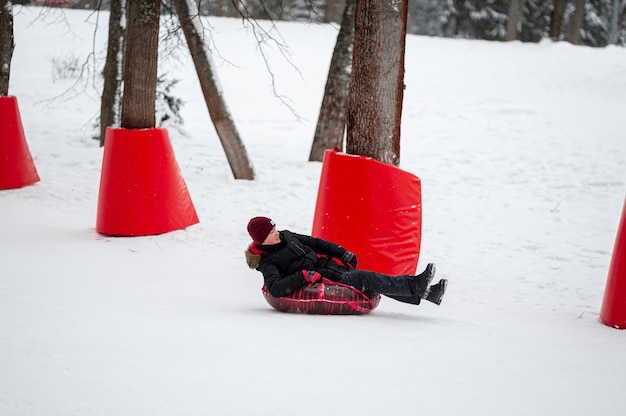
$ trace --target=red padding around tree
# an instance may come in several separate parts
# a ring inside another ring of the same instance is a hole
[[[626,329],[626,201],[625,201],[615,243],[604,295],[600,318],[606,325],[621,329]]]
[[[199,222],[194,206],[174,155],[167,131],[161,128],[138,129],[108,128],[106,133],[98,203],[96,229],[99,233],[116,236],[131,236],[154,235],[184,228]]]
[[[38,182],[40,180],[26,141],[18,105],[17,98],[13,96],[4,96],[0,98],[0,189],[7,189],[18,188]]]
[[[418,262],[421,239],[421,184],[419,178],[392,165],[383,163],[369,157],[350,155],[333,150],[327,150],[324,155],[313,224],[312,235],[341,245],[358,255],[358,268],[392,275],[415,274]]]

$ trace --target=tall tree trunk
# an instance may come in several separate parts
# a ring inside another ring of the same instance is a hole
[[[573,15],[568,38],[569,42],[576,45],[580,44],[580,40],[581,30],[585,16],[585,12],[586,0],[576,0],[575,9],[574,15]]]
[[[250,180],[254,179],[254,173],[246,151],[220,90],[217,80],[217,73],[214,68],[209,54],[206,52],[202,34],[197,29],[202,27],[199,22],[199,16],[196,4],[193,0],[174,0],[173,2],[189,48],[198,76],[204,97],[209,113],[227,157],[230,167],[235,179],[243,179]]]
[[[330,65],[329,71],[310,155],[309,161],[322,161],[325,149],[343,148],[343,140],[346,122],[349,84],[351,76],[352,54],[354,35],[354,24],[356,0],[347,0],[342,20],[341,28],[339,32]]]
[[[512,0],[510,4],[507,27],[506,41],[514,41],[519,39],[519,34],[521,30],[521,23],[523,15],[523,10],[524,0]]]
[[[562,29],[566,4],[566,0],[553,0],[553,8],[550,16],[549,33],[549,37],[554,41],[559,41],[561,36]]]
[[[13,13],[12,4],[10,0],[0,0],[0,96],[7,96],[8,94],[10,74],[10,70],[14,46]]]
[[[418,11],[420,3],[423,3],[423,0],[408,0],[407,7],[408,7],[407,14],[407,33],[413,34],[417,33],[421,29],[419,19]]]
[[[160,11],[160,0],[127,0],[127,28],[123,75],[124,83],[122,103],[121,128],[132,129],[155,128],[156,89],[157,81],[158,42]]]
[[[115,125],[119,120],[119,111],[121,96],[120,92],[121,88],[121,84],[122,50],[124,42],[124,29],[121,23],[123,15],[123,0],[112,0],[110,4],[110,9],[107,54],[103,74],[104,82],[101,100],[100,121],[100,146],[104,146],[105,136],[107,127]]]
[[[352,0],[327,0],[325,3],[325,12],[324,21],[328,23],[342,23],[342,11],[345,17],[345,10],[347,7],[347,3],[354,1]]]
[[[407,0],[357,0],[354,41],[352,80],[350,84],[347,125],[347,153],[368,156],[383,162],[397,166],[400,161],[400,127],[404,86],[404,61],[407,13]]]
[[[621,0],[613,0],[613,4],[610,23],[609,26],[609,44],[613,45],[617,44],[619,28],[620,24],[618,24],[621,5]]]

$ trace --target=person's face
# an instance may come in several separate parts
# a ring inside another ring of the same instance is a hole
[[[275,226],[270,232],[262,244],[263,245],[272,245],[280,243],[280,236],[278,231]]]

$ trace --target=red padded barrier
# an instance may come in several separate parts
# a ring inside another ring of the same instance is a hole
[[[601,321],[610,326],[620,329],[626,329],[626,200],[625,200],[621,218],[615,242],[613,254],[609,270],[600,317]]]
[[[369,157],[349,155],[335,150],[327,150],[324,155],[312,230],[312,235],[341,245],[358,255],[358,268],[392,275],[415,274],[418,262],[421,239],[421,184],[419,178],[392,165],[383,163]]]
[[[130,236],[153,235],[181,229],[199,222],[194,206],[174,155],[167,131],[161,128],[138,129],[108,128],[106,133],[97,212],[96,230],[102,234],[118,236]]]
[[[17,98],[13,96],[4,96],[0,98],[0,189],[7,189],[18,188],[38,182],[40,179],[28,147],[25,137],[18,105]]]

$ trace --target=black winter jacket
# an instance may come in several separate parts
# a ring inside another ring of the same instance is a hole
[[[284,296],[296,290],[307,283],[302,272],[311,270],[319,272],[322,276],[334,281],[338,281],[343,273],[351,269],[337,263],[333,258],[340,259],[347,250],[336,244],[315,237],[293,233],[285,229],[280,232],[281,243],[274,245],[257,245],[256,248],[262,251],[260,262],[256,269],[262,272],[264,279],[265,286],[273,297],[279,297]]]

